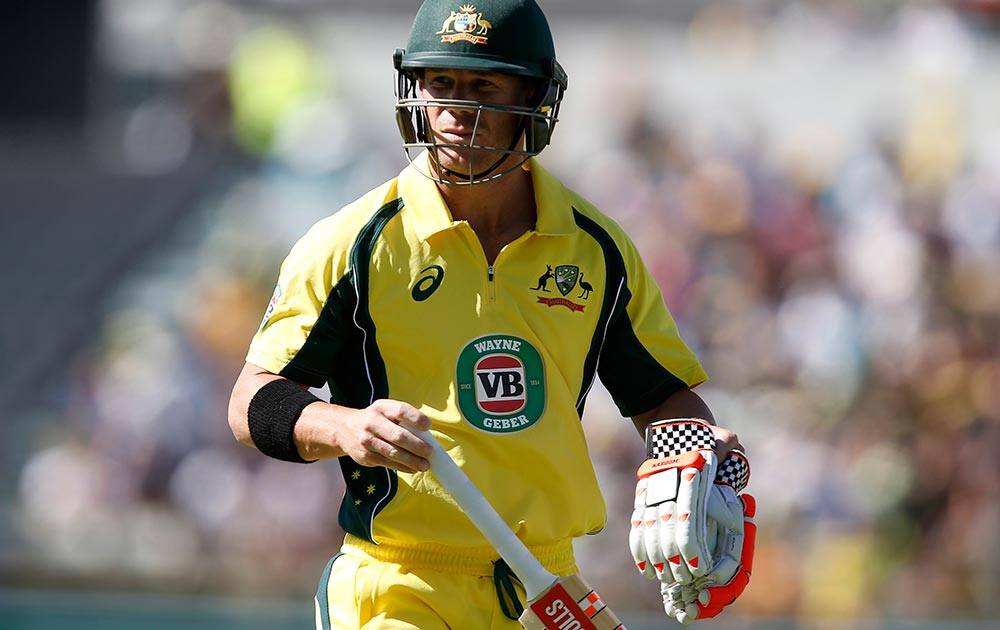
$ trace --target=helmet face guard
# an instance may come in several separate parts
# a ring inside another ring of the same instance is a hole
[[[497,179],[518,169],[531,157],[539,154],[550,141],[556,124],[561,103],[567,84],[566,74],[553,58],[548,78],[526,77],[540,82],[529,107],[483,103],[478,101],[451,99],[428,99],[420,97],[417,74],[422,67],[406,68],[404,64],[405,52],[398,49],[393,56],[396,73],[396,119],[403,142],[404,153],[411,165],[419,152],[427,150],[437,172],[426,172],[414,165],[421,174],[441,184],[450,185],[472,185]],[[435,137],[429,125],[428,107],[461,109],[475,112],[473,131],[468,143],[452,143],[441,141]],[[483,112],[496,112],[517,117],[517,125],[510,144],[506,147],[488,146],[477,143],[478,128]],[[440,149],[460,150],[475,155],[500,155],[493,163],[478,172],[474,172],[475,160],[470,158],[468,172],[458,172],[444,167],[439,157]],[[428,63],[423,67],[454,68],[445,58],[438,63]]]

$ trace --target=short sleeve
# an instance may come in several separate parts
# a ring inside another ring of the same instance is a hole
[[[625,283],[609,322],[598,365],[598,374],[624,416],[634,416],[653,409],[670,395],[679,390],[692,387],[707,380],[707,375],[697,358],[681,337],[676,324],[663,299],[659,289],[631,242],[626,238],[622,253],[622,260],[625,271]]]
[[[272,372],[315,387],[323,386],[331,374],[332,358],[336,353],[341,337],[336,320],[338,296],[345,294],[349,279],[345,273],[348,251],[326,237],[327,233],[321,221],[295,244],[281,266],[277,283],[260,327],[251,342],[246,361]]]

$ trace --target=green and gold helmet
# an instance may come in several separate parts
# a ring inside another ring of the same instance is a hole
[[[443,179],[431,173],[424,173],[442,184],[474,184],[498,178],[518,168],[529,158],[541,152],[550,141],[567,84],[567,76],[556,60],[553,40],[547,20],[535,0],[424,0],[414,21],[406,49],[397,49],[393,55],[396,74],[396,116],[408,160],[413,161],[415,151],[429,150],[434,160],[440,147],[484,151],[503,154],[492,166],[478,173],[472,172],[472,162],[468,173],[449,172],[455,179]],[[489,71],[524,77],[537,86],[527,106],[502,105],[463,100],[420,98],[417,83],[421,71],[428,68]],[[467,144],[450,144],[437,141],[427,133],[429,126],[426,107],[452,107],[476,112],[476,125],[483,111],[508,113],[519,117],[519,130],[508,147],[479,146],[474,132]],[[519,157],[512,166],[508,160],[509,155]]]

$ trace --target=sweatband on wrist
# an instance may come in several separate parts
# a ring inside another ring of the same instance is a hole
[[[320,399],[293,382],[282,378],[268,383],[259,389],[250,401],[248,409],[248,424],[251,438],[259,451],[273,458],[285,461],[299,463],[310,463],[299,455],[293,436],[295,425],[305,407]]]

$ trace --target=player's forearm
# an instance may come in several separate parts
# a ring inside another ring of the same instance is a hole
[[[293,435],[296,448],[303,459],[312,460],[342,456],[346,452],[339,446],[338,433],[335,429],[338,421],[353,410],[319,401],[305,406],[295,424]],[[228,421],[234,436],[241,443],[250,447],[257,447],[250,433],[248,415],[250,402],[262,387],[283,377],[264,371],[248,364],[238,379],[231,397],[228,412]]]
[[[632,417],[633,422],[640,435],[645,439],[647,425],[658,420],[678,418],[699,418],[712,425],[711,430],[717,440],[715,449],[720,461],[724,459],[732,449],[746,450],[740,442],[738,435],[733,431],[717,426],[713,415],[707,404],[695,393],[689,389],[683,389],[676,392],[667,398],[658,406],[648,412]]]
[[[715,419],[707,404],[696,393],[689,389],[682,389],[668,397],[656,407],[648,412],[631,417],[640,435],[645,437],[647,425],[658,420],[677,418],[700,418],[714,425]]]
[[[346,451],[340,444],[340,434],[337,430],[338,426],[348,414],[356,410],[323,402],[319,402],[308,405],[303,410],[295,427],[293,435],[297,449],[303,458],[310,461],[314,460],[339,457],[345,455]]]

